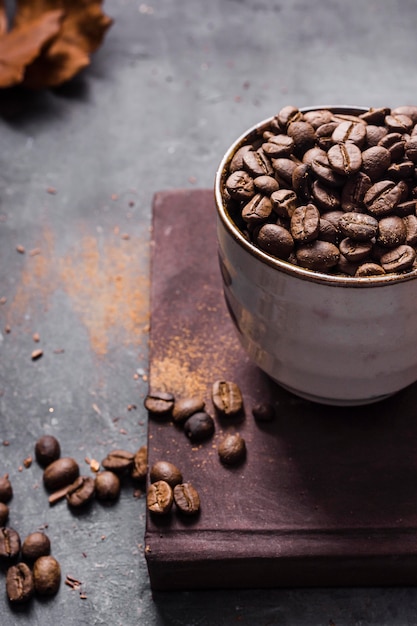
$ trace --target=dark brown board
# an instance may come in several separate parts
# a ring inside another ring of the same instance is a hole
[[[352,408],[337,408],[310,403],[282,390],[248,360],[240,345],[224,302],[217,256],[215,207],[211,190],[162,191],[154,196],[151,278],[150,389],[172,391],[176,397],[201,395],[217,424],[214,438],[195,446],[172,421],[149,420],[149,467],[158,460],[170,460],[182,470],[184,481],[192,482],[201,495],[201,514],[196,518],[182,518],[174,508],[167,517],[147,516],[145,551],[153,590],[205,588],[353,585],[414,585],[417,581],[417,388],[416,384],[378,404]],[[241,387],[246,412],[241,422],[227,423],[214,415],[210,388],[216,379],[234,380]],[[243,464],[230,469],[220,464],[216,447],[225,432],[239,432],[247,442],[247,458]],[[277,414],[273,422],[260,424],[252,417],[252,406],[262,401],[273,402]]]

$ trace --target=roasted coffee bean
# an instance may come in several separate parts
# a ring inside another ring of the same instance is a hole
[[[306,205],[297,207],[294,212],[291,218],[290,229],[293,239],[298,242],[305,243],[309,242],[317,238],[319,232],[320,220],[320,214],[316,206],[310,203]]]
[[[243,398],[239,387],[234,381],[218,380],[213,383],[212,390],[212,399],[214,407],[219,415],[225,417],[231,417],[241,414],[243,410]]]
[[[335,129],[338,125],[338,123],[333,121],[333,122],[326,123],[317,128],[316,133],[316,137],[317,145],[321,148],[327,152],[330,147],[334,145],[334,142],[332,138],[333,133]]]
[[[155,391],[148,394],[145,399],[144,405],[151,417],[164,418],[170,416],[172,409],[174,405],[175,398],[173,394],[168,392],[160,391]]]
[[[384,147],[390,152],[391,162],[395,162],[399,161],[403,158],[405,151],[405,140],[401,133],[397,133],[387,132],[389,133],[380,139],[378,145]]]
[[[339,191],[318,180],[313,182],[311,189],[312,200],[320,211],[330,211],[339,209],[341,205],[341,200]]]
[[[408,159],[415,164],[417,164],[417,136],[414,136],[407,140],[405,144],[405,155],[407,159]]]
[[[340,218],[339,225],[340,229],[345,236],[357,241],[369,241],[376,236],[378,229],[378,220],[370,215],[364,213],[348,212]]]
[[[39,531],[35,531],[27,536],[23,542],[21,549],[21,554],[22,558],[25,562],[32,563],[41,556],[45,556],[50,554],[51,546],[50,540],[46,534]]]
[[[392,115],[407,115],[413,122],[415,125],[417,122],[417,106],[411,105],[403,105],[392,109],[391,114]],[[388,112],[387,115],[389,114]]]
[[[273,404],[265,402],[266,403],[260,403],[256,405],[252,408],[252,414],[256,421],[263,422],[268,422],[272,421],[275,417],[275,409]]]
[[[170,512],[173,502],[173,491],[171,487],[167,482],[160,480],[150,485],[147,494],[147,508],[153,513],[160,515],[164,515]]]
[[[253,151],[253,147],[249,145],[244,145],[236,151],[230,163],[229,168],[230,174],[236,171],[243,170],[243,157],[247,151]]]
[[[395,216],[389,216],[380,219],[378,228],[377,243],[384,247],[393,248],[405,243],[407,233],[405,224],[402,217]]]
[[[146,445],[142,445],[137,451],[134,456],[133,467],[132,466],[131,476],[134,480],[139,481],[145,480],[147,472],[148,464],[148,450]]]
[[[350,142],[338,143],[331,147],[328,152],[328,156],[329,164],[336,173],[343,175],[350,175],[356,172],[361,168],[362,162],[362,157],[360,149],[354,144]]]
[[[303,267],[313,270],[324,272],[337,265],[340,253],[338,248],[333,244],[329,242],[318,240],[316,240],[311,243],[304,244],[297,249],[296,254],[297,262]]]
[[[19,563],[8,568],[6,576],[6,591],[8,599],[11,604],[22,604],[27,602],[32,598],[34,591],[34,583],[32,573],[27,564],[23,563]]]
[[[257,233],[255,240],[256,243],[261,249],[275,257],[285,260],[287,260],[294,247],[294,241],[291,235],[286,228],[276,224],[266,224],[261,227]]]
[[[177,508],[181,513],[188,515],[194,515],[198,513],[200,509],[200,498],[198,492],[190,482],[178,484],[174,487],[173,493],[174,501]]]
[[[128,451],[120,449],[110,451],[105,458],[101,461],[102,466],[107,470],[112,471],[118,474],[122,474],[127,472],[132,469],[134,462],[134,454]]]
[[[68,488],[66,499],[69,506],[73,508],[81,508],[91,502],[95,493],[95,481],[92,477],[84,476],[79,476]]]
[[[388,134],[387,129],[383,126],[371,125],[366,126],[366,142],[369,147],[377,146],[380,141],[384,136]]]
[[[61,457],[48,465],[43,473],[43,480],[45,488],[49,491],[57,490],[63,487],[70,485],[79,475],[79,465],[72,457]]]
[[[57,560],[52,555],[39,557],[35,562],[33,568],[33,579],[35,591],[39,596],[51,596],[57,594],[61,580],[61,569]]]
[[[115,501],[119,497],[121,488],[120,479],[114,472],[110,471],[102,471],[97,474],[95,480],[95,494],[97,499],[101,501]]]
[[[406,180],[411,178],[414,176],[415,168],[415,164],[411,161],[402,161],[399,163],[392,163],[386,171],[386,176],[396,181],[401,180]]]
[[[51,463],[59,459],[61,452],[59,441],[52,435],[44,435],[38,439],[35,445],[35,457],[37,461],[41,466],[45,468]]]
[[[310,111],[303,113],[304,120],[308,122],[316,129],[324,124],[332,122],[333,117],[332,113],[326,109],[319,109],[321,110]]]
[[[359,171],[347,180],[341,192],[341,205],[344,211],[348,212],[353,211],[360,211],[364,210],[364,199],[367,192],[372,185],[371,179],[364,173]]]
[[[366,126],[362,123],[356,123],[352,121],[344,121],[337,125],[332,134],[332,139],[335,144],[338,143],[352,142],[360,148],[364,145],[366,137]]]
[[[323,157],[327,157],[326,153],[323,149],[318,146],[314,146],[314,147],[306,151],[302,157],[301,162],[302,164],[306,164],[311,165],[315,159],[319,159]]]
[[[389,132],[405,134],[403,133],[409,133],[412,129],[414,125],[412,119],[408,116],[404,114],[398,113],[393,114],[385,116],[385,124]]]
[[[376,263],[369,262],[360,265],[355,272],[355,276],[359,277],[363,277],[383,275],[386,273],[382,266]]]
[[[21,542],[20,537],[17,531],[12,528],[8,527],[0,527],[0,562],[5,563],[11,563],[19,558],[21,548]]]
[[[3,527],[6,523],[8,519],[9,515],[9,508],[6,503],[0,502],[0,527]]]
[[[404,243],[411,246],[417,246],[417,217],[413,214],[402,217],[406,231],[406,237]]]
[[[244,169],[248,171],[251,176],[256,177],[263,175],[273,175],[273,169],[270,161],[266,154],[261,150],[263,149],[259,149],[255,151],[249,151],[243,155],[243,165]]]
[[[372,107],[366,112],[361,114],[359,117],[369,125],[374,125],[372,124],[381,125],[385,122],[385,117],[391,113],[390,109],[385,107],[381,107],[377,108]]]
[[[172,412],[172,418],[174,423],[181,424],[185,422],[189,417],[195,413],[203,411],[205,406],[205,402],[201,398],[197,397],[184,397],[176,400]]]
[[[235,465],[243,461],[246,455],[246,445],[245,441],[240,434],[236,433],[234,434],[227,434],[220,442],[218,446],[218,454],[221,462],[227,465]]]
[[[320,219],[320,225],[319,230],[318,239],[336,244],[337,244],[339,240],[340,230],[334,224],[327,220],[322,217]]]
[[[395,214],[403,217],[406,216],[410,215],[414,215],[416,214],[417,206],[417,201],[415,200],[408,200],[405,202],[400,202],[395,208]]]
[[[292,175],[292,186],[297,196],[302,200],[306,200],[310,199],[311,195],[311,168],[309,164],[303,163],[295,168]]]
[[[271,136],[268,141],[262,144],[262,150],[268,157],[273,158],[284,157],[288,157],[292,154],[294,147],[294,142],[292,138],[287,135],[279,134],[280,135]]]
[[[401,185],[401,182],[396,185],[393,181],[387,180],[383,180],[372,185],[365,195],[364,202],[369,212],[375,217],[379,218],[393,212],[395,208],[401,201],[403,197],[403,189]]]
[[[203,441],[209,438],[213,435],[215,428],[214,420],[207,412],[203,411],[194,414],[185,421],[184,426],[184,431],[187,437],[193,442],[198,442]]]
[[[257,190],[266,195],[271,195],[275,191],[279,190],[279,184],[276,179],[272,176],[263,175],[258,177],[254,178],[254,184]]]
[[[13,489],[8,474],[3,475],[5,476],[0,477],[0,502],[6,504],[12,499],[13,495]]]
[[[272,213],[272,204],[270,199],[262,194],[258,193],[248,202],[244,206],[241,214],[244,221],[249,225],[257,225],[266,221]]]
[[[339,246],[340,252],[349,262],[354,263],[362,262],[369,257],[373,246],[371,241],[362,241],[354,240],[349,237],[347,237],[340,242]]]
[[[178,484],[182,483],[183,477],[181,471],[172,463],[168,461],[158,461],[150,468],[150,479],[151,483],[157,482],[161,480],[165,481],[173,488]]]
[[[310,123],[302,120],[297,120],[290,123],[287,128],[287,134],[294,140],[294,154],[300,157],[309,149],[314,146],[316,136],[315,134],[315,130]]]
[[[380,262],[385,271],[389,273],[394,272],[401,272],[411,268],[416,259],[416,251],[410,246],[404,244],[392,249],[391,249],[380,258]]]
[[[289,124],[296,121],[303,119],[303,115],[298,108],[291,105],[287,105],[280,110],[276,117],[278,123],[278,127],[284,130],[286,130]]]
[[[281,189],[277,191],[272,193],[270,198],[272,203],[272,208],[275,213],[281,217],[287,218],[291,218],[292,215],[297,205],[297,196],[293,190],[285,189]]]
[[[357,262],[352,262],[347,259],[343,254],[340,254],[339,260],[337,266],[337,272],[345,276],[351,276],[351,277],[355,276],[358,269],[362,263],[361,261]]]
[[[333,188],[341,188],[345,184],[346,180],[345,176],[338,174],[331,168],[326,151],[321,150],[319,154],[315,155],[311,162],[311,168],[313,173],[327,186]]]
[[[373,181],[375,181],[384,175],[391,164],[391,156],[389,151],[385,148],[381,146],[373,146],[362,152],[362,172],[368,176]]]
[[[298,162],[289,158],[275,158],[271,159],[272,165],[278,179],[284,186],[286,185],[290,187],[292,183],[292,177],[294,170],[297,166]]]

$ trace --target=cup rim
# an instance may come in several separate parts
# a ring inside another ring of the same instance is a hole
[[[262,250],[246,239],[229,214],[223,201],[222,189],[227,176],[226,169],[236,151],[247,142],[257,138],[261,138],[263,131],[267,129],[275,116],[271,116],[252,126],[239,136],[228,148],[219,165],[215,175],[214,195],[218,215],[227,231],[238,244],[252,256],[268,266],[301,279],[317,283],[322,283],[338,287],[381,287],[385,285],[399,284],[417,278],[417,269],[403,274],[397,274],[393,273],[380,276],[370,276],[362,277],[333,275],[302,267],[272,256]],[[359,114],[368,111],[369,107],[353,105],[318,105],[300,108],[301,113],[318,110],[326,109],[338,114]]]

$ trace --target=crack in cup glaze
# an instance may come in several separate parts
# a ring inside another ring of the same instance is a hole
[[[215,178],[215,198],[217,210],[217,230],[219,261],[226,303],[243,347],[254,362],[281,386],[299,396],[316,402],[343,406],[367,404],[381,400],[417,381],[417,318],[415,310],[417,301],[417,269],[402,274],[366,275],[352,277],[311,270],[271,256],[250,242],[239,229],[228,212],[224,192],[229,163],[239,148],[261,137],[271,122],[271,118],[251,128],[233,143],[221,161]],[[301,108],[300,112],[328,110],[336,114],[359,115],[369,110],[364,107],[334,106]],[[284,150],[282,146],[272,146],[271,150]]]

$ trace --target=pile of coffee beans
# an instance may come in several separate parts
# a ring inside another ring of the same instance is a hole
[[[416,269],[417,231],[417,106],[403,106],[395,108],[373,108],[357,115],[339,113],[326,109],[303,112],[291,105],[283,107],[263,131],[238,149],[229,162],[224,184],[223,196],[229,215],[248,240],[271,256],[310,270],[350,277],[362,277],[406,273]]]
[[[147,494],[147,505],[150,512],[159,515],[165,515],[170,512],[174,503],[178,512],[187,515],[196,515],[200,509],[200,498],[198,492],[190,482],[183,482],[183,477],[182,473],[173,463],[166,461],[158,461],[151,467],[149,475],[150,479],[150,483]]]
[[[49,503],[53,505],[65,499],[70,509],[81,510],[91,504],[94,498],[104,502],[114,502],[119,496],[123,479],[128,478],[137,484],[145,481],[148,469],[147,454],[147,446],[143,446],[134,453],[118,449],[111,450],[101,462],[89,461],[90,468],[94,473],[94,477],[81,475],[79,464],[73,457],[61,456],[61,446],[57,439],[49,435],[44,435],[35,443],[35,458],[43,470],[43,483],[46,490],[50,492]],[[6,474],[0,478],[0,566],[6,571],[6,593],[11,606],[26,603],[34,596],[51,596],[57,593],[61,580],[61,568],[59,563],[51,554],[51,543],[47,535],[40,531],[31,532],[22,542],[17,531],[6,524],[9,517],[9,503],[13,496],[13,490],[9,475]]]

